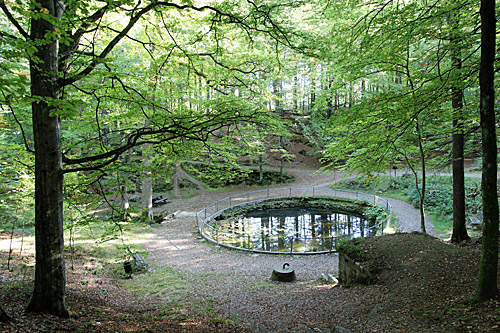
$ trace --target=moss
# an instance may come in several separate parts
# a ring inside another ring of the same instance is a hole
[[[344,254],[349,257],[355,260],[355,259],[360,257],[361,255],[362,249],[361,251],[360,243],[358,239],[354,240],[355,239],[342,239],[336,244],[336,248],[338,252]]]
[[[287,198],[269,199],[256,204],[236,206],[225,210],[216,220],[224,220],[229,218],[246,214],[250,212],[261,211],[272,209],[297,207],[302,208],[315,208],[328,209],[336,212],[363,217],[365,219],[374,222],[381,218],[385,217],[385,210],[381,207],[364,200],[335,197],[293,197]]]

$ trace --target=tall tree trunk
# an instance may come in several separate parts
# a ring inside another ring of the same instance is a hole
[[[153,206],[152,202],[153,188],[152,174],[150,170],[145,170],[142,175],[142,208],[143,212],[142,213],[143,219],[147,222],[153,221],[153,209],[152,211]],[[149,152],[143,152],[143,167],[148,168],[151,166],[151,162]],[[143,148],[147,149],[150,147],[145,147]]]
[[[314,77],[312,78],[310,96],[310,100],[308,104],[308,111],[310,112],[314,107],[316,100],[316,78]]]
[[[142,156],[143,160],[142,163],[144,170],[142,173],[141,185],[142,209],[142,215],[144,220],[148,222],[153,221],[153,202],[152,204],[153,186],[152,173],[150,169],[152,164],[151,157],[151,151],[150,153],[151,145],[147,144],[142,147]],[[145,127],[149,127],[150,123],[149,118],[146,118],[145,123]]]
[[[425,215],[425,206],[426,184],[426,164],[425,153],[423,145],[422,129],[421,120],[419,119],[420,115],[418,113],[414,119],[415,123],[415,129],[417,136],[419,153],[420,157],[422,177],[421,189],[419,189],[418,184],[418,173],[412,168],[409,160],[405,157],[408,165],[412,170],[414,174],[415,178],[415,182],[416,188],[419,194],[420,202],[419,206],[421,227],[421,232],[426,234]],[[410,48],[409,46],[407,50],[406,64],[405,68],[406,72],[407,85],[414,91],[414,86],[412,78],[410,74],[410,68],[409,64],[410,54],[409,52]]]
[[[493,297],[498,294],[497,276],[498,262],[499,214],[497,188],[497,152],[494,99],[494,73],[496,21],[494,0],[481,0],[481,57],[479,78],[480,82],[480,122],[482,141],[482,178],[483,226],[482,251],[477,292],[478,301],[483,301]]]
[[[470,239],[467,232],[465,220],[466,219],[465,208],[465,197],[464,164],[464,145],[463,122],[462,106],[453,107],[454,117],[453,115],[452,158],[453,186],[453,228],[451,240],[452,242],[457,243]],[[458,101],[453,97],[452,104],[458,103]],[[461,105],[461,96],[459,102]]]
[[[470,239],[467,232],[465,220],[466,219],[465,208],[464,153],[464,126],[463,103],[463,89],[455,87],[452,90],[453,133],[452,136],[452,160],[453,182],[453,229],[451,241],[455,243]],[[461,70],[461,59],[452,54],[452,62],[454,63],[456,70]]]
[[[259,155],[259,184],[262,185],[263,181],[263,163],[264,165],[263,158],[263,152],[260,152]]]
[[[467,233],[466,224],[465,201],[464,162],[464,126],[463,101],[462,76],[460,72],[462,68],[462,62],[461,51],[459,43],[459,38],[457,34],[457,24],[455,15],[450,14],[448,18],[448,24],[452,26],[451,47],[451,61],[454,69],[457,73],[456,80],[452,87],[452,128],[452,156],[453,188],[453,229],[451,241],[457,243],[470,239]]]
[[[293,96],[293,112],[297,114],[298,114],[298,102],[299,98],[298,93],[298,74],[295,74],[293,78],[293,88],[292,92]]]
[[[426,167],[425,154],[422,142],[423,142],[423,138],[422,138],[420,122],[417,117],[416,122],[416,128],[418,139],[418,143],[421,162],[422,176],[422,182],[420,194],[420,204],[419,206],[421,222],[421,232],[426,234],[425,216],[425,212],[424,208],[425,206],[426,184]],[[417,187],[418,189],[418,184]]]
[[[122,201],[123,213],[122,218],[124,221],[127,219],[129,212],[128,214],[129,207],[130,209],[130,204],[128,192],[128,181],[127,176],[125,176],[122,183],[120,193],[121,191]],[[130,164],[130,151],[128,151],[125,156],[124,161],[124,162],[127,166],[129,162]]]
[[[30,63],[31,87],[31,95],[40,100],[32,102],[32,115],[35,151],[35,240],[36,260],[34,290],[26,311],[39,312],[45,311],[61,317],[69,317],[65,304],[65,270],[63,228],[63,175],[60,133],[60,120],[56,113],[55,100],[59,99],[59,89],[57,84],[58,74],[58,46],[56,41],[44,36],[52,36],[56,34],[53,24],[41,18],[31,20],[31,40],[36,43],[37,50]],[[51,16],[59,17],[57,1],[45,0],[39,2],[40,8],[47,9]]]
[[[151,167],[152,163],[151,148],[151,144],[144,144],[142,151],[142,156],[143,160],[142,164],[144,169],[142,176],[142,208],[143,210],[142,215],[144,220],[148,222],[153,222],[153,204],[152,200],[153,192],[153,183]],[[150,86],[151,94],[151,100],[154,106],[156,99],[156,92],[158,81],[158,75],[159,74],[155,73],[152,78],[152,82]],[[147,115],[146,116],[144,127],[146,128],[150,127],[151,123]],[[154,68],[154,62],[152,60],[149,67]],[[153,54],[154,52],[154,47],[151,47],[150,53]],[[187,81],[189,86],[189,73],[188,75]],[[153,113],[155,112],[155,108],[153,105]],[[191,109],[191,102],[190,107]]]

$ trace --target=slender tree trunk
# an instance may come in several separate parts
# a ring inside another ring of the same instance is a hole
[[[332,89],[333,79],[328,81],[327,103],[326,118],[326,120],[329,120],[331,118],[333,111],[334,107],[333,103],[334,95],[332,91]]]
[[[295,74],[293,78],[293,91],[292,89],[293,97],[293,109],[294,113],[298,114],[298,102],[299,98],[298,93],[298,74]]]
[[[175,197],[179,197],[180,195],[179,179],[181,175],[181,168],[179,163],[177,163],[175,167],[175,171],[174,171],[172,180],[173,190],[173,196]]]
[[[426,181],[426,164],[425,153],[423,145],[423,139],[422,135],[420,115],[418,113],[414,120],[415,122],[415,129],[417,136],[418,146],[420,158],[421,166],[422,178],[422,182],[421,189],[419,189],[418,184],[418,173],[412,168],[409,160],[405,157],[407,161],[407,165],[410,166],[415,177],[415,182],[416,188],[419,194],[420,201],[419,208],[420,212],[421,232],[426,234],[425,215],[425,209]],[[410,49],[409,44],[407,50],[406,65],[405,65],[407,84],[414,92],[414,86],[412,78],[410,74]]]
[[[480,82],[480,121],[482,141],[482,179],[483,225],[482,250],[477,293],[478,300],[483,301],[493,297],[498,294],[497,276],[498,262],[499,216],[497,188],[497,158],[496,127],[494,101],[494,70],[496,21],[494,0],[481,0],[481,57],[479,78]]]
[[[314,77],[313,76],[311,84],[310,101],[308,104],[308,110],[311,111],[315,104],[316,100],[316,78]]]
[[[153,194],[152,186],[153,184],[151,176],[151,171],[148,170],[143,172],[142,179],[142,206],[143,212],[142,214],[145,221],[150,222],[153,220],[153,214],[152,207],[153,209],[152,198],[152,192]],[[150,167],[151,164],[149,155],[143,153],[144,160],[142,165],[146,168]]]
[[[142,164],[144,168],[142,179],[142,198],[143,218],[148,222],[153,222],[153,204],[152,200],[153,192],[153,182],[151,168],[152,163],[151,148],[151,144],[147,144],[143,146],[142,153],[143,160]],[[152,83],[150,87],[151,93],[151,100],[154,106],[156,99],[156,90],[158,82],[158,76],[156,72],[152,78]],[[147,128],[151,125],[149,118],[146,116],[144,127]],[[149,67],[154,68],[154,62],[152,60]],[[154,47],[152,47],[150,51],[153,55],[154,51]],[[187,81],[189,84],[189,73],[188,75]],[[155,112],[155,109],[153,105],[153,112]],[[191,102],[190,105],[191,108]]]
[[[148,222],[153,221],[153,210],[152,212],[153,204],[152,205],[153,186],[152,173],[150,169],[152,163],[151,158],[151,151],[150,153],[151,145],[147,144],[143,146],[142,155],[143,160],[142,164],[144,169],[142,176],[141,186],[142,188],[141,192],[142,196],[142,208],[143,210],[142,215],[144,219]],[[146,118],[145,123],[145,127],[149,127],[150,123],[148,118]]]
[[[129,207],[130,209],[130,204],[128,192],[128,182],[129,184],[127,177],[125,176],[123,180],[123,182],[121,186],[121,190],[123,210],[123,214],[122,218],[124,221],[127,219],[129,212],[128,214]],[[130,151],[128,151],[125,156],[124,161],[125,165],[126,164],[130,163]]]
[[[420,123],[418,119],[416,119],[417,124],[416,125],[416,131],[417,131],[419,151],[421,160],[422,178],[422,184],[420,194],[420,204],[419,206],[421,222],[421,232],[426,234],[425,217],[425,211],[424,209],[425,205],[426,183],[426,167],[425,154],[424,149],[422,143],[423,141],[421,133]],[[418,189],[418,184],[417,187]]]
[[[34,290],[26,311],[39,312],[45,311],[61,317],[69,317],[65,304],[65,270],[63,228],[63,175],[60,133],[60,118],[55,115],[57,111],[55,102],[59,97],[59,90],[57,85],[58,71],[58,47],[57,42],[44,36],[56,34],[53,24],[41,18],[31,20],[31,38],[37,45],[37,50],[30,63],[31,85],[31,95],[39,100],[32,103],[32,115],[35,151],[35,240],[36,260]],[[38,2],[41,8],[47,9],[52,16],[57,16],[57,1],[44,0]]]
[[[263,152],[262,152],[260,153],[259,154],[259,184],[261,184],[262,186],[263,180]]]
[[[462,83],[462,76],[460,72],[462,68],[461,52],[457,32],[457,25],[456,18],[452,13],[448,18],[448,24],[452,26],[451,51],[451,62],[457,74],[455,83],[452,88],[452,117],[453,121],[452,138],[452,156],[453,188],[453,229],[451,241],[457,243],[470,239],[467,233],[466,224],[465,199],[464,162],[464,128],[463,99],[463,90],[460,86]]]

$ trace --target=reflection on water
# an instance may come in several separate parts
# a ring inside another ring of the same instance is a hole
[[[353,237],[365,237],[373,235],[376,231],[371,227],[369,222],[357,216],[313,208],[288,208],[284,209],[272,209],[250,213],[238,219],[223,221],[219,224],[219,229],[233,234],[229,235],[222,232],[223,242],[229,245],[263,251],[282,252],[294,252],[331,251],[335,246],[335,237],[346,235]]]

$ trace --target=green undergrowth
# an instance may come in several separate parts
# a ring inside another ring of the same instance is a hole
[[[359,191],[372,194],[381,195],[405,201],[417,208],[420,203],[420,199],[418,191],[415,186],[415,180],[413,175],[406,174],[401,176],[395,177],[382,176],[374,178],[370,177],[354,179],[346,179],[338,182],[331,186],[335,188]],[[452,178],[449,176],[427,176],[425,207],[426,212],[432,220],[436,231],[440,238],[449,238],[452,230]],[[466,215],[475,215],[482,210],[481,206],[480,183],[480,178],[467,177],[465,180],[466,194]],[[471,236],[478,231],[471,229],[470,232]]]
[[[205,185],[208,189],[221,189],[233,186],[241,185],[256,186],[267,186],[277,184],[284,184],[294,182],[294,176],[285,172],[281,173],[278,171],[268,170],[264,170],[262,180],[260,180],[260,174],[259,170],[244,168],[240,168],[233,166],[214,165],[190,163],[183,163],[182,168]]]
[[[361,249],[360,245],[363,241],[364,239],[362,238],[354,239],[350,239],[344,238],[346,239],[342,239],[336,244],[336,248],[339,253],[342,253],[348,256],[353,259],[358,259],[361,255]]]
[[[142,222],[122,222],[115,224],[110,224],[107,222],[102,221],[100,222],[93,222],[87,225],[76,228],[74,235],[71,235],[70,230],[66,230],[65,235],[65,250],[69,263],[73,259],[82,257],[97,258],[102,264],[105,270],[112,274],[116,278],[120,278],[125,276],[123,265],[124,262],[129,261],[133,262],[131,255],[135,253],[140,253],[144,258],[148,258],[145,249],[145,244],[147,241],[147,235],[152,232],[154,227]]]
[[[171,268],[162,267],[145,273],[133,276],[133,279],[125,280],[121,281],[121,283],[126,289],[139,295],[158,297],[166,298],[167,301],[172,302],[177,302],[186,297],[189,293],[189,280],[192,279],[188,273],[186,273],[175,271]]]

